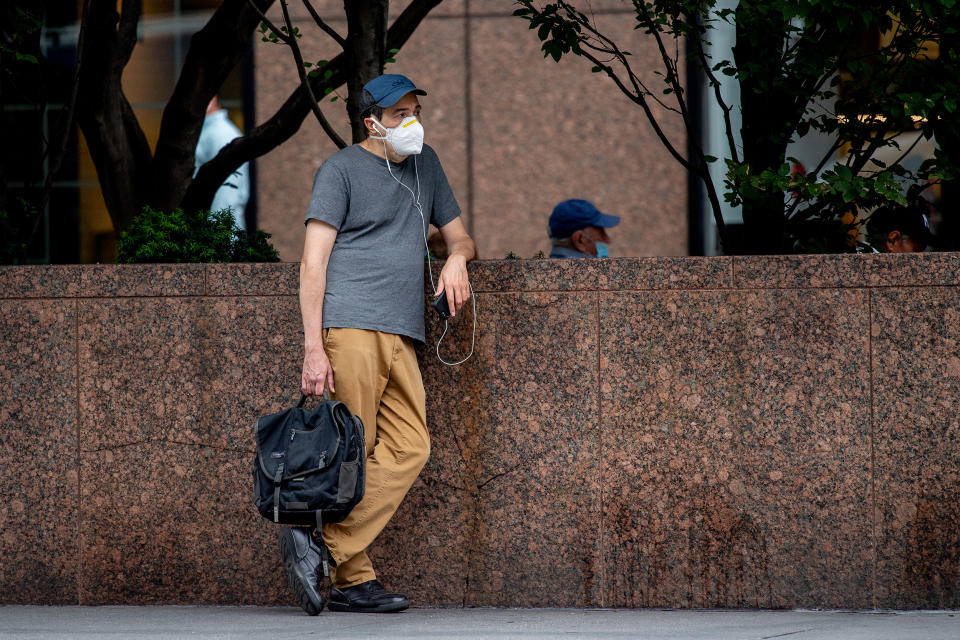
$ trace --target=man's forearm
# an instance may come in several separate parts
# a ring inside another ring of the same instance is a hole
[[[304,332],[304,344],[307,351],[317,347],[322,347],[322,328],[323,300],[325,292],[326,265],[310,264],[302,261],[300,272],[300,289],[299,293]]]
[[[462,257],[466,263],[475,257],[475,245],[471,238],[465,238],[452,243],[448,248],[448,259],[457,256]]]

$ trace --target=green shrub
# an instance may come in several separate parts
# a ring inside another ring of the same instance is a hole
[[[122,263],[253,262],[279,262],[279,256],[268,240],[271,235],[259,230],[247,232],[236,226],[231,210],[187,212],[177,209],[170,213],[158,212],[146,206],[136,217],[128,230],[122,233],[118,248],[117,262]]]

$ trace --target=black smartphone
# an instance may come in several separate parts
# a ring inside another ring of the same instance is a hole
[[[441,319],[447,319],[451,315],[447,298],[446,291],[434,299],[433,306]]]

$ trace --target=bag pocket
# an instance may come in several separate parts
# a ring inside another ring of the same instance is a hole
[[[359,460],[342,463],[339,470],[339,476],[337,504],[349,503],[355,495],[359,469]]]

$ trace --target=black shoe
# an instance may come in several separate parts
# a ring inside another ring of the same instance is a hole
[[[372,580],[354,586],[341,589],[332,587],[328,607],[331,611],[373,613],[398,612],[409,608],[409,600],[403,595],[387,592],[377,580]]]
[[[321,551],[308,530],[300,527],[284,527],[280,535],[280,547],[281,555],[296,602],[311,616],[319,614],[324,605],[324,601],[319,591],[318,586],[322,573]]]

